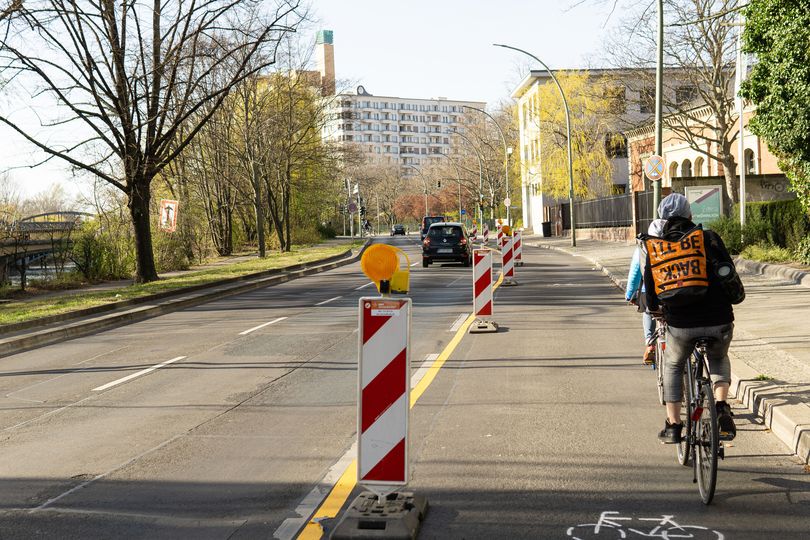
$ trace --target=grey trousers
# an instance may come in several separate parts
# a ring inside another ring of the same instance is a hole
[[[730,362],[728,356],[728,351],[733,335],[733,323],[723,325],[691,328],[676,328],[671,326],[667,326],[667,338],[663,378],[664,382],[664,401],[669,402],[680,402],[683,390],[683,372],[685,363],[691,354],[698,339],[706,337],[715,339],[707,349],[707,355],[711,379],[714,384],[722,382],[730,383],[731,377]]]

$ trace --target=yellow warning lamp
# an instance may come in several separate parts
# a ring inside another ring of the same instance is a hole
[[[507,236],[511,236],[511,229],[509,225],[504,225],[502,228],[502,230],[503,234]]]
[[[376,284],[378,291],[383,294],[392,293],[407,294],[409,287],[409,259],[403,251],[395,247],[384,244],[375,244],[370,246],[365,250],[361,259],[361,268],[365,275]],[[400,268],[402,258],[405,262],[404,268]]]

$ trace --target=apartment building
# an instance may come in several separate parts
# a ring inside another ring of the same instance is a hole
[[[466,107],[485,108],[486,102],[452,100],[445,97],[427,99],[372,95],[362,86],[358,86],[354,92],[342,92],[335,96],[328,111],[328,119],[322,135],[326,140],[353,145],[371,160],[383,163],[398,164],[404,175],[414,174],[408,166],[418,167],[449,153],[453,144],[458,144],[451,135],[456,130],[463,131],[464,122],[480,113],[464,109]],[[327,30],[319,32],[317,41],[319,68],[323,90],[335,87],[335,78],[333,33]]]

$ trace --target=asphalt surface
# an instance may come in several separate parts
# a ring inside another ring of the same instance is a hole
[[[356,264],[3,359],[0,375],[0,538],[270,538],[283,527],[354,442],[356,423],[357,299],[375,292]],[[633,528],[658,538],[721,538],[701,528],[666,534],[649,519],[671,515],[670,522],[718,531],[727,539],[806,538],[810,525],[810,478],[777,440],[739,412],[739,435],[720,467],[717,500],[707,509],[700,502],[690,471],[676,463],[673,448],[659,445],[655,437],[662,421],[651,372],[640,365],[640,320],[603,276],[567,255],[526,248],[518,287],[498,289],[495,308],[500,334],[466,336],[412,412],[411,450],[413,479],[409,488],[428,496],[431,507],[422,531],[422,538],[566,538],[569,526],[596,522],[603,511],[618,511],[623,530],[603,528],[598,536],[573,529],[579,538],[634,538]],[[471,271],[458,265],[435,265],[423,270],[418,264],[412,268],[412,368],[441,351],[454,336],[453,328],[471,309]],[[388,240],[402,247],[418,262],[416,240],[411,237]]]

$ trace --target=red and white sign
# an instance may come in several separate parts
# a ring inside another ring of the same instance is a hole
[[[515,230],[513,234],[513,241],[514,261],[516,265],[522,265],[522,235],[519,230]]]
[[[492,251],[488,249],[476,249],[473,253],[473,298],[474,316],[479,319],[493,316],[493,287],[492,272],[493,260]]]
[[[656,155],[652,155],[645,160],[644,167],[645,176],[652,181],[659,181],[664,177],[665,164],[664,159],[660,156]]]
[[[474,242],[476,240],[477,234],[477,225],[473,224],[472,228],[470,232],[471,240]]]
[[[405,485],[409,479],[408,450],[410,376],[409,344],[411,299],[376,298],[361,298],[359,304],[360,332],[358,422],[358,482],[367,485]]]
[[[179,202],[175,200],[170,200],[162,199],[160,202],[159,227],[162,230],[166,232],[175,232],[177,224],[177,215],[179,204]]]
[[[484,223],[483,228],[483,242],[485,245],[488,244],[489,238],[489,228],[487,223]]]
[[[514,278],[514,262],[513,241],[512,237],[507,236],[505,239],[506,241],[502,250],[502,270],[504,277],[504,283],[512,282]]]
[[[497,223],[497,241],[496,246],[500,249],[502,249],[503,245],[503,239],[504,235],[502,225],[501,223]]]

